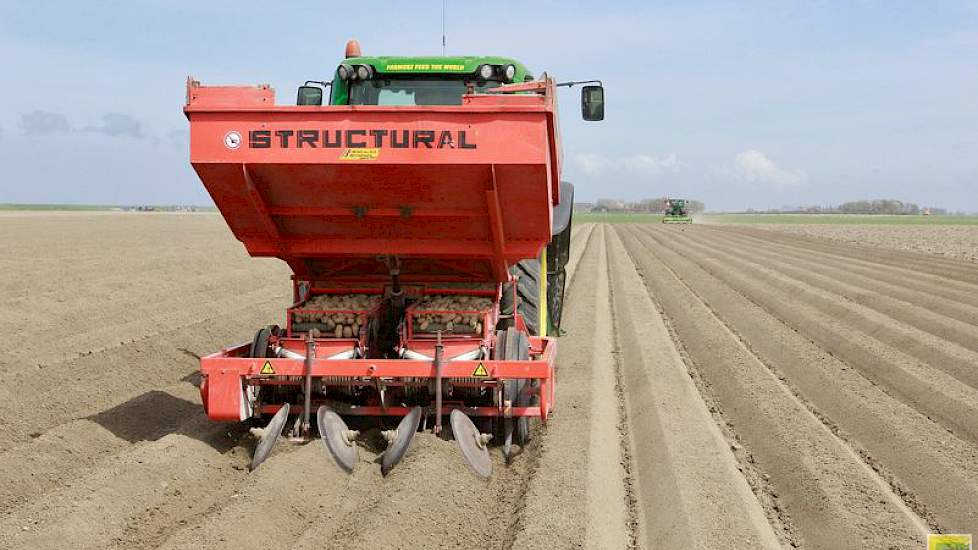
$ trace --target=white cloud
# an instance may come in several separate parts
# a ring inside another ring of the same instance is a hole
[[[31,112],[22,114],[20,124],[22,134],[26,136],[45,136],[58,133],[68,132],[71,129],[65,114],[39,110],[35,110]]]
[[[807,175],[804,171],[783,169],[778,166],[762,152],[755,150],[749,150],[739,153],[736,157],[734,163],[734,175],[739,179],[750,183],[759,184],[781,189],[804,186],[807,182]]]
[[[668,172],[672,173],[680,171],[684,166],[675,153],[661,157],[645,154],[638,154],[610,157],[593,153],[581,153],[574,155],[573,160],[584,173],[591,175],[599,175],[611,172],[624,172],[645,175],[656,175]]]
[[[585,153],[574,154],[573,160],[586,174],[593,175],[599,174],[603,172],[609,163],[608,159],[602,155]]]
[[[142,125],[138,120],[128,114],[109,113],[102,116],[102,126],[88,126],[82,129],[83,131],[101,133],[113,137],[132,137],[138,139],[144,137]]]
[[[664,157],[656,157],[652,155],[640,154],[631,155],[623,158],[622,162],[625,168],[633,172],[649,174],[657,174],[665,172],[677,172],[682,168],[682,164],[678,159],[676,153],[672,153]]]

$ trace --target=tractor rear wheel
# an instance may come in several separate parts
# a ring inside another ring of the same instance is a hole
[[[564,298],[566,275],[565,267],[570,258],[570,245],[572,225],[572,214],[568,212],[565,227],[553,236],[543,253],[546,257],[546,273],[543,273],[541,258],[524,259],[511,267],[510,272],[517,281],[503,284],[500,302],[500,313],[509,317],[502,320],[496,328],[503,329],[515,326],[512,316],[514,312],[522,314],[530,335],[537,336],[559,336]],[[544,288],[547,295],[541,296],[541,277],[546,277]],[[513,285],[516,285],[516,304],[514,309]],[[545,315],[541,315],[541,306],[545,307]],[[573,197],[572,189],[568,196]]]
[[[512,316],[514,312],[513,295],[513,285],[516,284],[517,303],[514,311],[521,314],[531,335],[537,335],[541,333],[539,323],[540,289],[541,264],[539,259],[527,259],[519,262],[511,268],[511,272],[518,280],[514,283],[504,283],[500,303],[500,314]],[[500,323],[500,329],[513,327],[514,323],[511,317]]]

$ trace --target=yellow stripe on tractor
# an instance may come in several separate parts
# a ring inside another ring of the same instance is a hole
[[[548,336],[548,306],[547,283],[547,247],[543,247],[540,257],[539,296],[539,303],[538,307],[539,317],[539,336]]]

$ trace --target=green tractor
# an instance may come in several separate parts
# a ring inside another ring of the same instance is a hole
[[[692,219],[689,215],[685,199],[666,199],[666,207],[665,216],[661,223],[672,224],[688,224],[692,223]]]

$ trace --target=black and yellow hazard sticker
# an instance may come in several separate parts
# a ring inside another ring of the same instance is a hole
[[[380,149],[378,148],[346,148],[340,156],[340,160],[375,160],[379,157]]]
[[[489,376],[488,372],[483,363],[480,362],[472,374],[473,377],[487,377]]]
[[[272,365],[269,361],[266,361],[262,367],[259,374],[264,375],[274,375],[275,371]]]

